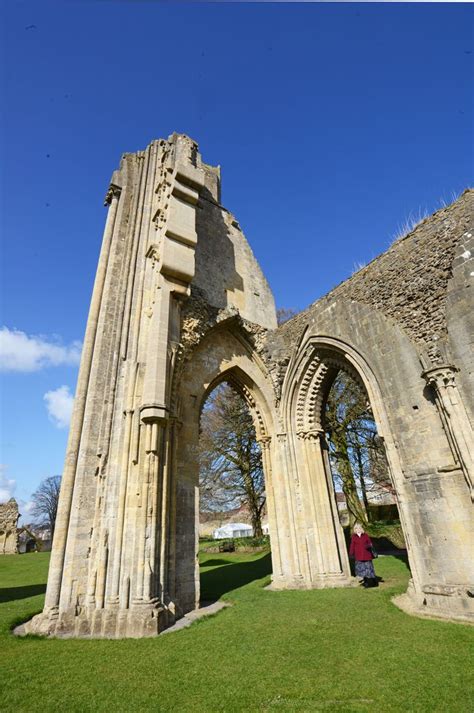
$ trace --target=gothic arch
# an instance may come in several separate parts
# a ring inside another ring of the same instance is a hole
[[[464,553],[465,545],[445,523],[449,506],[443,494],[454,482],[459,490],[458,531],[470,530],[466,520],[460,471],[449,464],[432,475],[429,465],[424,465],[424,470],[413,471],[404,459],[407,423],[416,426],[411,412],[394,402],[390,380],[381,380],[376,371],[380,365],[374,353],[374,366],[360,349],[341,339],[315,334],[305,334],[289,365],[282,391],[282,419],[286,436],[286,461],[294,479],[296,500],[294,533],[301,564],[303,552],[309,564],[302,568],[302,577],[308,586],[324,586],[325,579],[337,584],[337,563],[340,562],[339,583],[348,583],[349,567],[334,497],[322,417],[324,403],[338,370],[343,369],[363,385],[368,395],[379,435],[383,438],[393,486],[396,492],[401,523],[408,549],[412,576],[407,593],[396,601],[402,608],[413,613],[443,612],[447,597],[462,619],[469,606],[470,592],[457,584],[462,561],[458,567],[455,552]],[[418,404],[424,420],[419,423],[443,436],[436,412],[423,402],[427,397],[423,389],[424,382],[420,373],[419,378]],[[453,556],[442,563],[438,561],[435,548],[440,542]],[[427,481],[431,477],[438,483],[435,497],[430,493]],[[418,436],[420,454],[424,455],[423,430]],[[314,536],[309,526],[312,520],[316,522]],[[391,356],[402,361],[404,357],[401,352]],[[444,571],[451,582],[448,586],[443,581]],[[310,503],[312,507],[297,507],[299,503]],[[411,441],[418,434],[409,433]],[[363,346],[370,351],[370,343]],[[413,382],[410,393],[414,396]]]
[[[363,355],[353,347],[339,339],[326,336],[312,335],[303,341],[289,366],[282,389],[283,418],[288,427],[294,418],[297,430],[306,431],[321,427],[321,415],[324,401],[338,372],[342,369],[366,390],[373,409],[379,433],[382,436],[389,431],[387,418],[383,404],[381,391],[376,376]]]
[[[211,329],[192,350],[181,372],[176,394],[176,418],[178,426],[176,434],[176,497],[180,512],[180,518],[176,520],[176,569],[174,598],[185,611],[195,606],[199,600],[199,571],[196,558],[198,509],[199,468],[197,456],[200,414],[207,397],[220,383],[227,382],[244,398],[254,419],[257,438],[261,446],[267,496],[270,531],[276,533],[278,529],[272,464],[275,427],[274,398],[273,387],[260,359],[241,328],[231,322]],[[272,540],[272,559],[277,570],[279,558],[278,544]],[[190,522],[196,522],[195,530],[190,533]]]
[[[394,487],[399,488],[403,478],[402,469],[391,431],[381,389],[376,376],[366,359],[357,349],[338,339],[326,336],[312,335],[301,345],[295,357],[294,362],[290,365],[283,389],[284,417],[288,423],[296,423],[296,433],[304,437],[309,433],[323,431],[323,409],[331,387],[338,372],[342,370],[363,387],[367,394],[373,412],[378,434],[383,440],[385,445]]]
[[[238,367],[232,367],[223,371],[216,378],[206,389],[202,397],[199,411],[200,415],[208,396],[222,383],[227,383],[237,394],[243,398],[252,416],[255,428],[257,441],[264,441],[270,437],[265,415],[265,409],[259,404],[263,403],[263,398],[258,389],[256,389],[244,372]]]
[[[230,318],[211,328],[189,352],[183,356],[180,368],[176,370],[174,382],[174,406],[177,418],[182,418],[187,407],[184,394],[186,384],[193,385],[194,393],[190,395],[199,413],[208,395],[220,382],[227,381],[244,399],[255,418],[257,435],[263,438],[271,437],[275,430],[275,412],[274,408],[275,396],[272,384],[264,364],[243,328],[236,319]]]
[[[298,469],[306,471],[309,499],[316,481],[326,481],[327,503],[320,493],[314,506],[314,517],[325,520],[326,547],[334,550],[334,559],[338,559],[341,564],[341,572],[349,576],[349,568],[335,500],[324,429],[324,407],[333,382],[341,369],[363,387],[367,394],[374,416],[378,433],[384,442],[392,483],[398,497],[401,523],[407,542],[410,543],[410,527],[403,503],[403,472],[395,443],[392,436],[380,386],[373,370],[365,358],[358,350],[341,340],[323,335],[311,335],[304,339],[289,366],[282,393],[282,406],[283,418],[289,437],[289,446]],[[417,558],[410,555],[412,570],[417,568]],[[331,516],[333,521],[332,533],[328,525]]]

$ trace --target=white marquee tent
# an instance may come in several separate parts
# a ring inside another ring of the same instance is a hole
[[[230,538],[251,537],[253,534],[253,529],[250,525],[243,523],[229,523],[213,531],[213,539],[226,539]]]

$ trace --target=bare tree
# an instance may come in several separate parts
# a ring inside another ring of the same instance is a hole
[[[372,492],[383,490],[394,494],[383,444],[378,434],[367,394],[364,388],[342,371],[337,375],[328,397],[325,416],[333,478],[336,485],[340,485],[344,493],[351,521],[358,521],[366,525],[370,519],[369,501]]]
[[[32,512],[33,517],[38,518],[39,524],[47,524],[51,531],[51,539],[53,538],[58,504],[61,480],[61,475],[56,475],[43,480],[38,488],[33,495],[32,498],[34,505]]]
[[[200,453],[200,487],[201,509],[215,512],[232,509],[244,505],[248,508],[255,536],[262,536],[262,515],[265,503],[265,490],[261,451],[256,439],[255,430],[250,412],[243,399],[228,385],[222,384],[212,394],[205,405],[201,418]]]

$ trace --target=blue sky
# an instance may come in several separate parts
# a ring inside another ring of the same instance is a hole
[[[26,514],[31,493],[43,478],[61,472],[67,436],[67,415],[77,375],[78,354],[83,336],[105,216],[102,198],[122,152],[143,149],[151,140],[179,130],[197,139],[205,162],[222,165],[223,203],[237,216],[272,287],[279,306],[302,309],[388,247],[407,218],[434,210],[472,182],[472,6],[468,4],[188,4],[112,1],[2,3],[1,147],[2,331],[3,346],[0,497],[14,493]]]

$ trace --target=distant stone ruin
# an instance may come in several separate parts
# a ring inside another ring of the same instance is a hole
[[[117,637],[154,636],[199,605],[198,528],[199,492],[198,438],[201,407],[212,390],[225,380],[243,396],[252,414],[263,457],[273,568],[272,589],[301,589],[352,586],[353,582],[330,471],[324,418],[326,399],[340,369],[364,386],[384,446],[409,557],[412,581],[398,605],[416,614],[472,621],[474,617],[473,532],[474,315],[473,290],[474,260],[473,191],[466,191],[456,202],[432,215],[375,260],[278,329],[272,293],[235,217],[220,202],[220,170],[203,162],[194,141],[176,133],[167,140],[153,141],[145,151],[124,155],[105,199],[109,208],[88,321],[61,490],[44,611],[25,626],[26,631],[58,636]],[[298,190],[296,177],[287,190]]]
[[[18,553],[18,540],[17,525],[20,514],[19,513],[17,501],[12,497],[7,503],[0,503],[0,554],[14,554]]]

